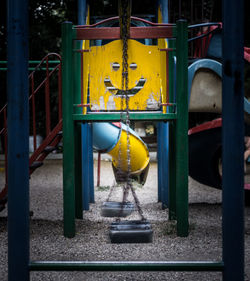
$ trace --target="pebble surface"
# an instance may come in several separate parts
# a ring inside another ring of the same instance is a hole
[[[221,198],[221,191],[200,184],[189,178],[189,214],[190,232],[188,237],[183,238],[176,235],[176,222],[168,220],[168,209],[162,210],[162,204],[158,203],[157,186],[157,163],[152,161],[147,180],[143,187],[136,187],[136,192],[141,204],[145,217],[151,222],[153,229],[153,243],[143,244],[111,244],[108,237],[109,224],[115,219],[101,217],[101,206],[109,194],[109,188],[114,181],[110,160],[103,160],[101,164],[101,187],[95,187],[95,203],[90,205],[90,210],[83,213],[83,220],[76,220],[76,236],[71,239],[63,237],[62,174],[62,159],[46,160],[45,165],[35,171],[30,180],[30,209],[33,213],[30,222],[30,260],[44,260],[111,261],[174,261],[189,261],[200,260],[205,261],[209,260],[218,261],[222,259]],[[161,280],[175,281],[186,280],[212,281],[222,280],[222,274],[217,272],[30,272],[31,280],[72,280],[76,281],[89,280],[116,280],[154,281]],[[0,212],[0,272],[1,280],[7,280],[7,210]],[[250,281],[250,207],[245,207],[245,280]],[[120,200],[122,195],[121,188],[114,188],[112,195],[113,200]],[[138,213],[135,212],[126,219],[139,219]],[[96,160],[94,169],[96,182]],[[130,193],[130,201],[134,200]],[[2,182],[2,173],[0,182]]]

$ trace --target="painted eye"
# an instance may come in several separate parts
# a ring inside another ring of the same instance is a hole
[[[119,63],[115,62],[112,64],[113,71],[114,70],[115,71],[119,70],[120,67]]]
[[[131,69],[133,70],[137,69],[137,64],[135,63],[131,63],[130,66]]]

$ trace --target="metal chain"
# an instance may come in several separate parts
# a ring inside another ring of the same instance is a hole
[[[122,144],[121,140],[122,134],[122,127],[124,108],[124,101],[126,92],[123,88],[128,89],[128,56],[127,51],[128,47],[127,43],[127,39],[123,38],[122,62],[122,91],[120,107],[120,120],[121,124],[120,133],[120,138],[118,150],[118,159],[116,177],[118,182],[123,182],[125,177],[126,181],[127,181],[128,176],[126,173],[126,178],[121,166],[122,160]],[[126,6],[128,5],[128,1],[122,1],[123,4],[122,9],[123,13],[123,17],[121,18],[123,27],[122,34],[127,36],[127,29],[126,31],[127,25],[127,11]],[[123,186],[123,203],[126,202],[128,196],[128,192],[129,190]],[[109,195],[108,196],[107,201],[109,201],[115,186],[115,184],[113,184],[113,185],[110,189]],[[127,104],[129,103],[126,99],[126,108],[128,108]],[[129,138],[128,134],[127,133],[127,138]],[[123,211],[122,209],[121,212]]]
[[[114,181],[113,184],[110,188],[110,191],[106,200],[106,202],[109,202],[114,189],[116,185],[116,184]]]
[[[145,220],[140,204],[139,200],[135,192],[131,177],[131,166],[130,143],[130,125],[129,106],[128,83],[129,83],[128,76],[128,29],[127,12],[128,0],[122,1],[122,19],[121,17],[122,25],[122,40],[123,44],[122,55],[122,92],[120,108],[120,119],[121,123],[124,121],[126,125],[127,145],[126,151],[127,159],[127,171],[125,174],[122,170],[121,163],[122,159],[122,155],[121,150],[122,152],[121,139],[119,143],[118,153],[117,176],[117,181],[122,181],[126,180],[122,187],[123,191],[122,207],[120,213],[123,213],[124,204],[127,200],[130,189],[131,190],[138,212],[140,215],[142,220]],[[114,188],[115,184],[111,188],[108,197],[107,201],[109,201]],[[126,114],[124,119],[124,98],[125,100],[125,104]],[[121,124],[120,133],[120,139],[122,132],[122,124]],[[120,222],[120,219],[116,220]]]
[[[130,126],[129,105],[128,84],[129,80],[128,79],[128,28],[127,13],[127,9],[128,1],[122,1],[123,6],[122,8],[123,12],[122,21],[122,38],[123,44],[122,71],[122,80],[123,98],[125,95],[126,107],[126,118],[125,120],[126,124],[127,144],[127,181],[129,181],[131,171],[130,150],[130,143],[129,130]]]
[[[125,122],[126,126],[127,144],[127,165],[126,182],[123,187],[123,203],[127,202],[126,201],[128,196],[129,190],[131,190],[137,208],[142,220],[145,219],[141,208],[140,203],[134,189],[131,177],[131,161],[130,148],[131,150],[130,143],[130,125],[129,106],[128,83],[129,83],[128,76],[128,25],[127,16],[128,18],[127,11],[128,1],[124,0],[122,3],[122,19],[121,17],[122,25],[122,40],[123,44],[122,57],[122,86],[123,94],[121,98],[121,122],[123,118],[123,105],[124,105],[123,101],[125,96],[126,106],[126,117]],[[123,208],[124,203],[121,207]]]
[[[118,167],[117,176],[118,180],[123,181],[124,175],[121,165],[122,157],[121,136],[122,138],[122,127],[124,108],[124,99],[125,97],[124,92],[125,94],[124,89],[128,88],[128,65],[127,61],[128,57],[127,50],[127,41],[128,40],[123,37],[127,34],[127,10],[126,8],[128,4],[128,1],[121,1],[122,5],[122,15],[121,19],[122,29],[122,34],[123,38],[122,39],[123,43],[122,56],[122,91],[120,107],[120,120],[121,124],[120,133],[120,138],[118,154]],[[123,202],[125,199],[125,190],[123,196]],[[126,106],[127,108],[127,103]]]
[[[131,184],[130,188],[132,192],[132,194],[134,198],[134,200],[136,204],[138,212],[140,215],[142,220],[145,220],[145,217],[144,217],[142,208],[141,208],[139,200],[137,196],[133,185]]]

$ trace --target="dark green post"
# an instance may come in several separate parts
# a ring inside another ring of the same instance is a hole
[[[172,122],[169,122],[169,169],[169,220],[176,220],[176,122],[174,121],[170,121]]]
[[[170,121],[169,124],[169,220],[175,220],[176,218],[176,134],[175,129],[176,131],[176,125],[175,121]],[[169,74],[169,102],[171,103],[175,103],[174,96],[175,71],[174,57],[175,53],[174,51],[170,51],[168,52],[169,58],[169,64],[168,68]],[[169,40],[169,49],[173,48],[174,49],[176,44],[174,40]],[[174,111],[173,107],[169,107],[169,112],[173,113]]]
[[[82,155],[81,148],[81,125],[79,122],[75,122],[74,126],[75,138],[75,209],[75,215],[77,219],[83,219],[82,194],[82,170],[81,159]],[[73,104],[81,104],[81,83],[82,77],[81,64],[82,56],[80,52],[75,52],[73,55],[73,60],[74,74],[73,78],[74,84],[73,89],[74,87]],[[74,42],[76,50],[81,50],[82,44],[82,40]],[[82,107],[74,107],[74,113],[82,114]]]
[[[82,174],[81,147],[81,123],[77,122],[76,121],[74,125],[75,139],[75,217],[78,219],[83,219],[83,215],[82,196]]]
[[[63,154],[63,191],[64,213],[64,236],[70,238],[75,236],[75,190],[74,147],[74,135],[73,112],[73,98],[72,55],[72,22],[66,22],[62,24],[62,88],[63,98],[62,102],[63,112],[63,147],[64,145]]]
[[[177,38],[176,43],[177,65],[177,80],[176,78],[177,83],[176,88],[177,86],[177,109],[176,132],[176,204],[177,226],[177,235],[182,237],[188,236],[188,230],[189,226],[188,219],[188,95],[187,91],[188,71],[187,73],[188,67],[187,56],[188,56],[187,33],[187,22],[184,20],[179,20],[177,23]]]

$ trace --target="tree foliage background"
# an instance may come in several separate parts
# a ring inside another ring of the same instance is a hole
[[[34,1],[29,0],[29,47],[30,59],[36,60],[40,59],[50,52],[61,52],[61,23],[66,20],[72,21],[73,23],[77,23],[77,0],[38,0]],[[91,11],[91,15],[100,16],[117,15],[117,0],[90,0]],[[6,60],[6,26],[7,4],[7,0],[2,0],[0,6],[0,60]],[[179,17],[183,17],[190,18],[190,0],[174,1],[170,1],[170,19],[174,20]],[[132,4],[132,14],[155,14],[156,10],[156,1],[150,0],[134,0]],[[206,0],[205,3],[209,3],[211,21],[221,21],[221,0]],[[250,9],[250,1],[245,0],[245,45],[250,47],[250,37],[248,28],[250,25],[250,17],[247,16],[247,13]],[[193,0],[193,5],[200,6],[202,1]],[[179,3],[181,3],[182,9],[182,14],[178,15],[179,7]],[[199,18],[199,14],[195,17]]]
[[[61,23],[64,21],[72,21],[73,23],[77,23],[77,0],[29,0],[29,56],[30,60],[40,60],[47,54],[51,52],[61,53]],[[91,16],[108,16],[117,15],[117,0],[89,0],[90,6]],[[6,50],[7,45],[6,40],[7,0],[1,0],[0,7],[0,60],[6,60]],[[170,14],[170,20],[174,21],[179,17],[186,17],[190,23],[190,6],[191,0],[183,0],[181,1],[169,0]],[[157,9],[156,5],[157,1],[153,0],[134,0],[132,3],[132,15],[147,14],[156,14]],[[221,0],[203,0],[204,4],[202,7],[207,9],[211,21],[221,21]],[[245,45],[249,47],[250,45],[250,35],[248,29],[250,25],[250,16],[249,18],[246,12],[250,10],[250,1],[245,0]],[[0,108],[6,101],[5,79],[6,73],[1,72],[0,75]],[[201,7],[201,0],[193,0],[192,2],[194,6]],[[197,10],[196,20],[199,21],[199,10]],[[179,12],[180,8],[179,3],[181,3],[182,13],[180,16]]]

